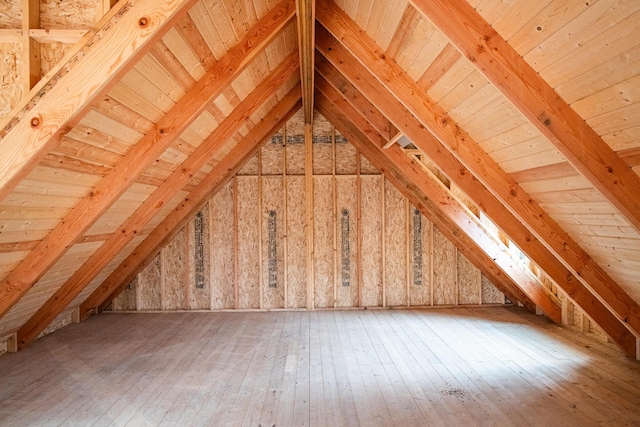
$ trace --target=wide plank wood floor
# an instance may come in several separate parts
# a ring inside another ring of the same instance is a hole
[[[627,359],[608,345],[596,342],[516,308],[499,307],[472,309],[398,310],[125,314],[102,314],[43,338],[23,352],[0,356],[0,426],[139,426],[143,425],[286,426],[424,426],[428,425],[569,426],[640,426],[640,363]]]

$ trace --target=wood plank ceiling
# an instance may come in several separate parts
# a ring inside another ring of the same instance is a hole
[[[0,131],[0,337],[16,333],[21,348],[31,343],[61,311],[79,307],[82,318],[111,301],[170,235],[258,149],[259,145],[302,105],[308,130],[312,129],[314,106],[428,216],[497,278],[506,293],[560,322],[559,302],[537,283],[512,270],[509,260],[501,258],[481,224],[436,176],[416,162],[416,152],[393,144],[403,134],[414,144],[420,159],[427,159],[487,217],[630,356],[638,357],[640,318],[640,40],[635,33],[640,21],[640,2],[613,0],[581,1],[407,0],[297,0],[237,2],[222,0],[139,0],[118,3],[10,113]]]

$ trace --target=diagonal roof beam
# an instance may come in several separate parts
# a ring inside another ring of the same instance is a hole
[[[233,111],[193,152],[144,202],[89,258],[39,309],[17,332],[18,348],[22,349],[35,340],[38,336],[82,291],[137,234],[161,209],[165,203],[186,185],[194,174],[209,161],[254,113],[298,70],[298,56],[293,54],[258,86]],[[280,103],[280,110],[287,111],[297,99],[298,94],[290,94],[285,102]]]
[[[0,200],[4,199],[12,190],[60,140],[89,109],[93,100],[105,93],[113,82],[123,75],[141,58],[196,1],[192,0],[140,0],[136,2],[121,2],[119,8],[113,8],[73,49],[73,53],[64,64],[59,64],[38,84],[25,97],[13,110],[0,133]]]
[[[640,231],[640,179],[613,150],[497,32],[480,16],[466,0],[411,0],[418,10],[442,31],[449,39],[491,83],[495,85],[516,107],[567,159],[608,201],[612,203],[635,228]]]
[[[80,201],[70,212],[22,261],[0,284],[0,318],[5,314],[84,233],[126,190],[152,162],[156,160],[203,111],[209,102],[221,94],[226,88],[293,18],[294,13],[293,0],[284,0],[260,20],[254,27],[239,43],[227,52],[197,83],[189,92],[183,96],[165,116],[129,150],[123,159],[96,185],[91,193]]]
[[[630,299],[622,289],[589,257],[573,241],[557,241],[557,232],[567,235],[554,223],[558,231],[547,232],[546,222],[539,223],[539,218],[549,218],[538,206],[541,217],[535,216],[531,224],[523,224],[509,209],[526,213],[529,200],[521,189],[511,194],[508,190],[517,184],[512,180],[507,184],[500,184],[509,179],[498,167],[495,173],[491,165],[495,164],[487,154],[477,149],[477,144],[468,144],[463,139],[459,145],[456,136],[460,130],[453,123],[451,134],[447,131],[450,118],[434,106],[436,113],[419,105],[430,100],[413,99],[422,91],[415,89],[401,71],[385,76],[389,84],[407,84],[406,97],[420,116],[421,121],[409,111],[405,105],[340,43],[331,36],[323,26],[317,28],[317,49],[328,60],[382,112],[443,170],[445,174],[482,208],[510,237],[513,242],[536,263],[628,354],[634,356],[635,336],[627,329],[629,325],[605,304],[583,277],[577,275],[576,270],[603,289],[602,294],[619,307],[622,312],[631,313],[635,304],[632,300],[619,305],[618,294]],[[502,200],[491,192],[470,171],[471,167],[477,176],[493,179],[499,189],[503,189]],[[437,121],[444,116],[448,123],[440,131],[442,142],[433,135],[426,125],[430,123],[433,128],[438,128]],[[555,245],[559,255],[530,232],[534,227]],[[316,67],[326,75],[333,73],[325,60],[316,57]],[[379,73],[383,75],[387,68],[383,66]],[[357,95],[349,92],[348,100]],[[566,268],[571,264],[574,268]]]
[[[300,60],[301,79],[304,119],[305,124],[313,124],[314,95],[314,57],[315,35],[315,18],[316,0],[296,0],[298,37],[298,41]]]
[[[300,86],[296,86],[258,123],[251,130],[182,201],[113,272],[80,306],[80,318],[85,319],[94,312],[103,310],[157,254],[162,246],[170,241],[178,232],[205,203],[238,172],[243,165],[254,156],[266,141],[291,117],[301,108]]]
[[[484,261],[491,265],[497,265],[509,279],[509,289],[512,296],[514,289],[518,289],[527,296],[521,299],[532,301],[557,323],[561,322],[561,312],[558,301],[553,298],[531,274],[526,274],[486,233],[479,224],[478,219],[474,220],[466,209],[456,200],[436,177],[425,171],[397,145],[384,149],[385,141],[358,112],[349,103],[340,92],[320,76],[316,79],[317,97],[318,102],[328,102],[340,110],[340,122],[348,129],[355,127],[365,136],[366,140],[359,138],[352,142],[358,150],[367,152],[384,165],[382,170],[391,171],[394,176],[405,176],[407,181],[406,190],[419,200],[427,197],[433,210],[427,210],[425,214],[441,228],[447,229],[449,235],[454,235],[460,240],[464,240],[470,252],[484,253]],[[334,111],[333,118],[337,119]]]

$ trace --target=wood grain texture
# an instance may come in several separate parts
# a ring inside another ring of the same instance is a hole
[[[132,65],[131,61],[141,56],[171,25],[195,0],[160,2],[153,0],[146,0],[135,4],[125,3],[119,8],[114,8],[101,22],[102,26],[90,31],[74,49],[74,53],[65,64],[60,64],[49,76],[48,81],[41,81],[15,109],[11,117],[6,120],[2,133],[2,165],[0,175],[0,200],[4,197],[17,183],[59,140],[62,134],[66,132],[70,123],[74,123],[86,110],[87,105],[107,87],[106,83]],[[137,24],[141,16],[147,16],[145,25],[141,27]],[[102,64],[99,71],[95,71],[95,63]],[[77,93],[73,98],[65,95],[70,92]],[[113,50],[120,51],[120,55],[112,55]],[[34,132],[33,124],[38,125]]]
[[[286,269],[287,279],[287,307],[296,308],[302,308],[307,307],[306,251],[306,244],[304,223],[305,219],[304,202],[305,197],[304,184],[304,178],[300,176],[287,176],[287,186],[286,190],[287,198],[287,222],[286,226],[287,240],[287,264]]]
[[[313,196],[314,204],[313,214],[314,218],[314,274],[315,278],[314,291],[315,289],[314,300],[315,307],[320,308],[334,307],[335,263],[333,246],[335,229],[334,212],[333,177],[314,177],[313,184],[314,192]]]
[[[120,288],[129,281],[128,277],[133,275],[141,265],[145,265],[161,246],[168,239],[179,229],[179,225],[184,224],[190,217],[187,213],[191,212],[195,213],[220,188],[252,157],[271,134],[282,125],[283,121],[287,119],[296,111],[299,98],[295,87],[236,145],[236,149],[226,155],[212,172],[203,179],[188,195],[160,224],[145,240],[131,256],[127,258],[113,274],[99,287],[92,294],[81,306],[81,317],[86,319],[96,307],[102,307],[118,294]]]
[[[443,32],[464,54],[541,133],[546,136],[577,170],[581,173],[618,209],[636,229],[640,229],[640,177],[631,171],[609,146],[602,139],[554,90],[472,7],[464,0],[453,2],[413,0],[413,4]]]
[[[297,58],[291,55],[288,60],[282,64],[262,82],[260,86],[241,102],[234,111],[207,136],[204,143],[200,144],[182,164],[162,184],[123,224],[119,233],[114,233],[108,240],[57,292],[21,329],[20,340],[25,346],[37,335],[36,331],[45,327],[47,323],[69,303],[95,276],[138,232],[164,205],[164,201],[172,198],[205,163],[214,155],[218,153],[227,139],[237,131],[244,122],[244,117],[249,116],[265,103],[271,93],[267,88],[280,86],[297,67]],[[184,301],[179,307],[184,308]]]
[[[237,261],[238,267],[238,308],[260,308],[260,290],[259,285],[260,263],[258,249],[258,240],[260,236],[260,231],[258,227],[258,210],[257,177],[237,177],[237,210],[235,214],[237,219],[238,235]]]
[[[361,210],[362,214],[361,225],[362,250],[360,255],[362,272],[362,306],[382,306],[382,238],[383,234],[382,223],[382,195],[384,180],[382,176],[361,176]]]
[[[544,227],[554,226],[549,217],[537,207],[536,218],[546,218],[541,226],[538,221],[521,223],[520,219],[505,208],[527,211],[533,206],[522,190],[510,193],[505,189],[514,187],[506,184],[510,179],[502,174],[483,177],[499,180],[499,185],[492,190],[501,190],[504,194],[499,198],[487,190],[469,171],[477,170],[480,177],[487,172],[486,165],[492,162],[486,155],[475,151],[467,153],[467,149],[475,150],[474,144],[460,144],[462,140],[447,132],[440,132],[439,125],[435,124],[432,130],[451,143],[452,152],[424,128],[422,122],[415,120],[405,106],[395,102],[392,94],[381,84],[339,43],[319,29],[316,38],[319,51],[337,68],[383,112],[416,143],[422,152],[429,153],[448,176],[474,200],[478,206],[483,206],[488,216],[499,222],[512,240],[553,278],[566,292],[570,293],[581,306],[590,311],[592,318],[599,317],[599,325],[609,330],[608,334],[615,337],[620,345],[630,351],[634,340],[631,333],[621,319],[637,311],[635,305],[612,279],[603,280],[606,273],[564,232],[555,224],[553,234],[547,239],[541,238],[548,235]],[[407,83],[401,72],[393,77],[382,79],[388,84],[396,84],[400,78]],[[413,90],[411,96],[402,98],[408,103],[414,101],[419,90]],[[421,118],[427,121],[433,118],[430,112]],[[616,305],[615,313],[608,310],[608,305]],[[389,77],[386,67],[381,73]],[[513,198],[522,199],[520,203],[515,203]],[[558,235],[563,235],[562,241],[557,240]],[[591,293],[594,285],[598,292]],[[367,52],[374,49],[365,48]]]
[[[233,186],[230,181],[220,189],[210,200],[211,210],[212,261],[211,266],[211,309],[226,309],[234,307],[234,287],[235,283],[234,266],[236,253],[233,242],[234,226],[233,195]]]

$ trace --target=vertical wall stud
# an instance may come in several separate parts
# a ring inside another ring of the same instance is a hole
[[[305,182],[306,204],[306,225],[307,231],[306,235],[307,241],[306,261],[307,273],[307,309],[314,310],[314,287],[315,283],[314,264],[314,223],[313,170],[313,153],[312,138],[313,126],[309,123],[305,123],[304,128],[305,160]]]

